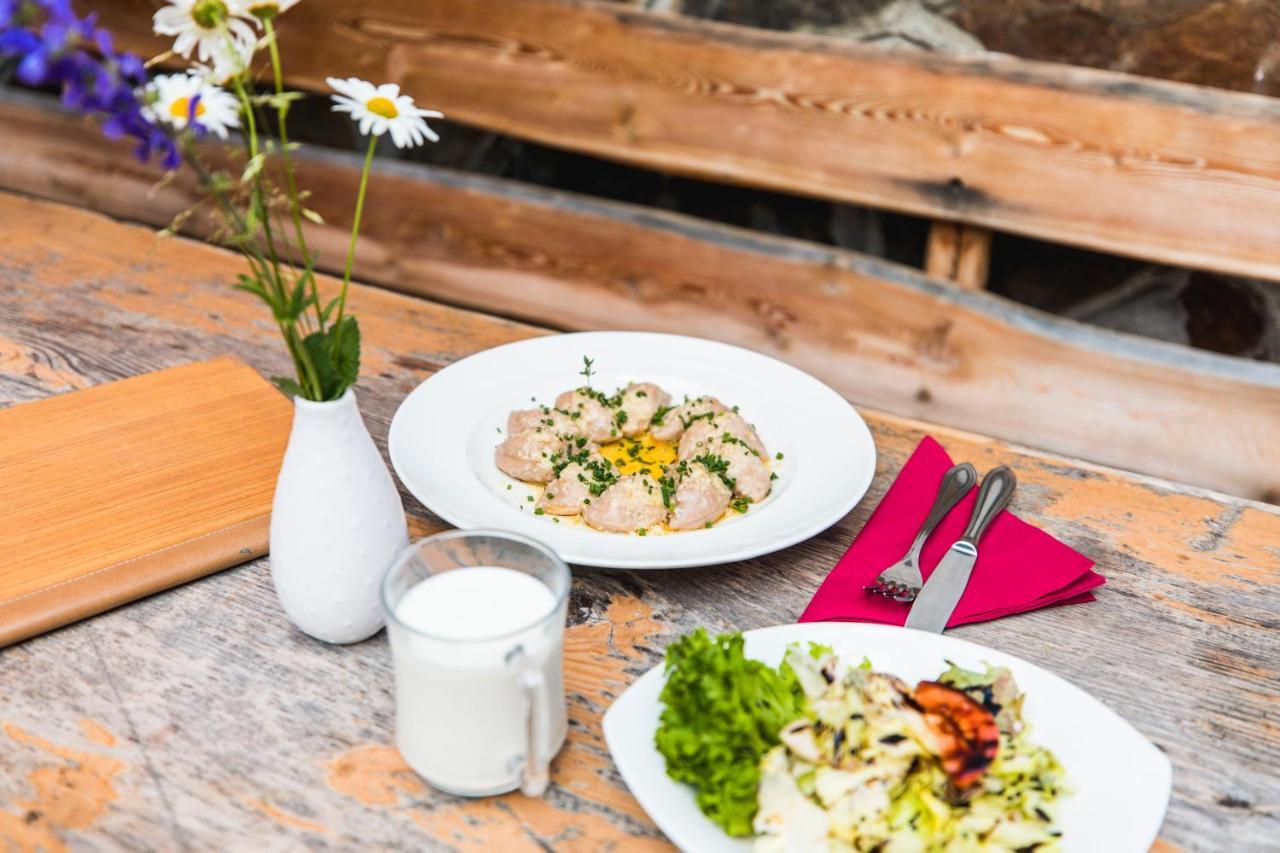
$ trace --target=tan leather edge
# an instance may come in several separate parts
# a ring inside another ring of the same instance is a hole
[[[173,547],[126,562],[112,568],[41,590],[0,607],[0,648],[190,581],[260,557],[267,553],[270,513]]]

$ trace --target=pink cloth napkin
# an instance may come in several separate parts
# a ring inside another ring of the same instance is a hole
[[[944,473],[954,464],[944,449],[931,437],[924,437],[856,539],[820,587],[799,621],[861,621],[903,625],[910,606],[863,590],[876,576],[904,554],[929,511]],[[948,627],[988,620],[1044,607],[1081,603],[1095,600],[1090,591],[1106,581],[1092,569],[1094,562],[1005,510],[992,522],[979,544],[979,554],[968,585],[948,623]],[[976,486],[942,521],[927,540],[922,553],[921,570],[926,581],[951,544],[959,539],[968,523],[977,494]]]

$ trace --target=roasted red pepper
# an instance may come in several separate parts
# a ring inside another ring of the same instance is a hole
[[[994,717],[985,707],[961,691],[936,682],[921,681],[916,688],[914,697],[921,709],[926,723],[936,739],[942,766],[958,789],[965,789],[977,783],[994,760],[999,748],[999,730]]]

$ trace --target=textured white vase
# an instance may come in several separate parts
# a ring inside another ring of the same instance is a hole
[[[353,643],[375,634],[385,624],[378,586],[385,571],[409,540],[402,502],[391,477],[361,417],[354,392],[348,389],[339,401],[317,402],[296,398],[292,430],[275,491],[270,530],[271,572],[277,595],[292,624],[311,636],[328,643]]]

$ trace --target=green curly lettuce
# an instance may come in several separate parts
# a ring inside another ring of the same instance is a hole
[[[712,638],[700,628],[671,645],[666,654],[667,680],[660,698],[665,707],[654,739],[671,778],[695,787],[698,808],[733,837],[753,834],[752,821],[756,812],[761,757],[778,742],[779,731],[801,714],[805,700],[794,672],[785,663],[776,669],[744,657],[742,634],[726,634]]]

